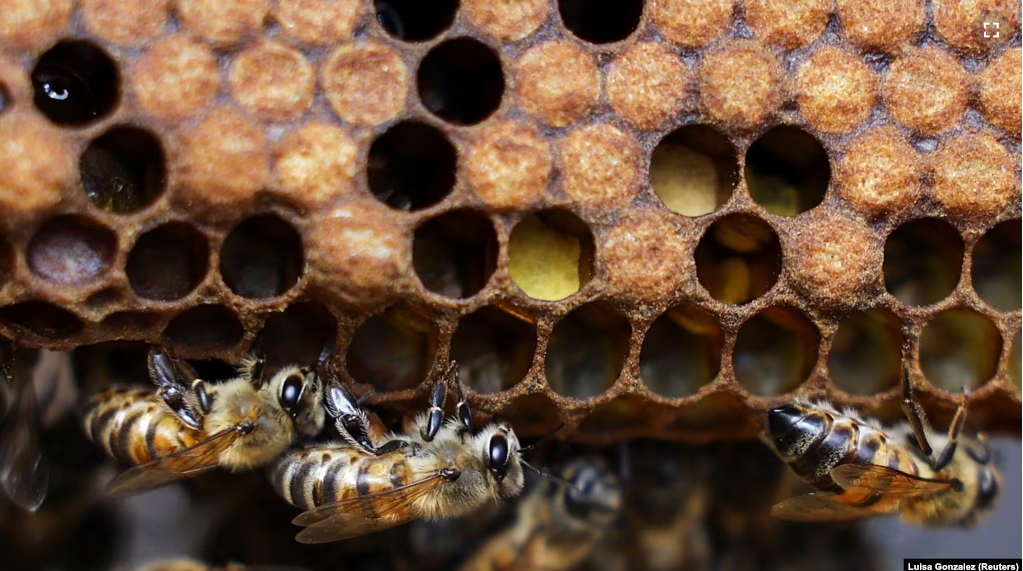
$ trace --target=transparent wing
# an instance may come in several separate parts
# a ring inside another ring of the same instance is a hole
[[[923,478],[884,466],[868,464],[841,464],[832,469],[830,475],[835,482],[846,491],[842,496],[874,492],[880,493],[888,498],[895,499],[939,493],[951,489],[954,485],[953,481]]]
[[[771,510],[771,515],[777,518],[792,521],[840,521],[857,519],[874,514],[870,510],[845,503],[838,500],[837,495],[830,492],[816,492],[787,499],[773,506]]]
[[[0,430],[0,485],[12,502],[24,509],[33,512],[40,507],[47,493],[49,476],[47,464],[43,456],[43,448],[41,437],[43,429],[36,401],[35,389],[30,375],[23,375],[14,382],[17,393],[13,404]]]

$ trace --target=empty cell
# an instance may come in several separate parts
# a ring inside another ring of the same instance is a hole
[[[559,10],[564,26],[576,36],[585,41],[598,44],[611,43],[625,39],[635,31],[639,25],[643,10],[644,0],[558,0]]]
[[[670,310],[653,322],[646,334],[640,356],[640,371],[642,380],[650,390],[660,395],[671,398],[687,396],[695,393],[703,386],[713,381],[720,369],[723,335],[716,319],[711,315],[695,307],[677,307]]]
[[[588,303],[572,311],[556,323],[551,334],[546,355],[546,380],[553,391],[565,396],[582,399],[598,395],[610,388],[618,377],[629,350],[631,327],[629,321],[605,302],[598,301]]]
[[[427,40],[436,36],[451,26],[458,7],[458,0],[374,0],[374,7],[377,21],[387,33],[396,38],[411,42]]]
[[[158,140],[147,131],[131,127],[120,126],[111,129],[89,143],[79,160],[80,181],[86,194],[94,204],[105,211],[122,214],[136,211],[152,203],[164,190],[166,172],[164,152]]]
[[[1021,247],[1021,221],[1017,219],[1000,223],[986,233],[974,247],[972,261],[972,279],[975,292],[988,304],[1001,311],[1011,311],[1021,308],[1021,274],[1023,274]]]
[[[457,362],[462,383],[480,393],[496,393],[510,388],[525,377],[532,364],[537,342],[537,332],[534,324],[492,306],[486,306],[460,319],[451,343],[450,357]]]
[[[33,273],[50,282],[62,285],[78,285],[97,279],[105,274],[110,267],[117,250],[117,236],[112,230],[84,216],[66,215],[51,220],[43,225],[31,238],[26,253],[28,264]]]
[[[437,348],[437,329],[429,318],[407,307],[392,307],[370,318],[360,325],[353,336],[347,354],[347,368],[354,381],[372,385],[376,392],[388,392],[414,388],[425,380]]]
[[[191,225],[183,222],[171,222],[151,230],[140,236],[128,256],[125,271],[133,291],[140,297],[162,301],[169,301],[185,297],[205,278],[209,264],[209,247],[205,237]]]
[[[10,326],[23,329],[42,337],[50,339],[61,339],[75,336],[83,330],[83,323],[78,317],[66,310],[47,302],[31,300],[0,308],[0,321]]]
[[[964,249],[963,241],[958,232],[949,224],[936,218],[925,218],[908,222],[900,226],[888,236],[885,244],[883,270],[886,288],[895,298],[906,305],[917,306],[933,304],[945,298],[954,290],[960,279]]]
[[[333,351],[336,343],[337,331],[337,321],[327,307],[316,301],[303,301],[291,305],[282,312],[272,314],[267,320],[253,342],[252,350],[266,356],[268,367],[272,370],[289,365],[312,367],[317,364],[323,350]]]
[[[925,326],[920,338],[920,365],[927,380],[937,388],[952,393],[956,393],[965,388],[979,388],[995,375],[1002,349],[1002,338],[994,324],[986,317],[970,309],[956,308],[942,312]]]
[[[704,125],[688,125],[678,129],[661,140],[652,152],[649,172],[651,187],[669,210],[688,216],[701,216],[715,211],[729,200],[738,181],[738,164],[735,149],[726,137],[711,127]]]
[[[901,353],[903,338],[901,320],[890,311],[883,308],[874,308],[852,314],[841,321],[832,343],[828,358],[828,367],[832,382],[841,390],[852,395],[871,395],[880,393],[898,384],[902,376]]]
[[[433,48],[422,61],[417,74],[418,94],[424,106],[439,118],[452,123],[463,125],[476,124],[490,116],[500,105],[505,87],[505,82],[500,60],[492,49],[476,40],[463,37],[447,41]]]
[[[82,41],[65,41],[59,43],[40,56],[31,74],[34,91],[34,103],[37,109],[53,122],[59,125],[80,126],[98,120],[110,112],[118,100],[120,89],[120,77],[116,66],[110,56],[90,42]]]
[[[513,228],[509,241],[509,272],[513,281],[530,297],[543,300],[559,300],[574,294],[590,280],[595,252],[593,236],[586,224],[572,213],[562,210],[548,210],[526,216]]]
[[[798,309],[785,307],[772,307],[763,310],[743,324],[738,333],[733,353],[733,366],[736,378],[741,385],[752,393],[759,396],[772,396],[791,392],[807,379],[817,359],[820,336],[816,327]]]
[[[780,243],[773,229],[761,219],[745,214],[733,214],[714,221],[701,238],[694,253],[698,280],[713,298],[724,303],[735,305],[745,304],[763,295],[773,287],[777,280],[782,266],[782,255]]]
[[[238,224],[226,237],[220,253],[220,271],[226,285],[236,294],[251,298],[267,298],[281,295],[296,284],[303,271],[304,255],[301,237],[291,224],[272,214],[253,216]]]
[[[498,243],[496,232],[490,220],[480,212],[469,210],[456,210],[429,220],[415,230],[413,245],[413,264],[417,275],[424,286],[431,291],[452,298],[465,298],[475,294],[485,287],[497,264]]]
[[[744,174],[751,197],[773,215],[793,216],[816,207],[823,199],[829,183],[831,174],[828,156],[821,144],[813,137],[800,129],[789,126],[781,126],[770,130],[755,141],[747,151]]]
[[[436,204],[449,194],[454,186],[457,159],[456,150],[444,135],[434,127],[419,122],[402,122],[392,127],[372,143],[369,151],[367,167],[367,180],[370,191],[380,200],[393,208],[401,210],[416,210]]]
[[[244,333],[243,327],[238,318],[229,308],[219,305],[207,304],[193,307],[174,317],[164,330],[163,337],[180,350],[191,352],[206,352],[231,348],[240,341]]]

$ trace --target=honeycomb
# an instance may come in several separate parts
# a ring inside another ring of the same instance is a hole
[[[596,444],[639,436],[695,442],[754,437],[759,412],[799,395],[827,398],[885,420],[898,419],[898,381],[904,367],[938,424],[947,421],[964,384],[973,390],[970,418],[979,428],[1018,435],[1021,418],[1020,368],[1020,6],[1000,0],[885,1],[453,0],[4,0],[0,31],[0,334],[28,347],[64,350],[108,342],[157,343],[186,358],[235,360],[255,348],[276,362],[313,362],[324,344],[336,346],[331,371],[381,409],[399,414],[421,408],[429,383],[453,357],[480,416],[500,415],[528,435],[565,423],[571,438]]]

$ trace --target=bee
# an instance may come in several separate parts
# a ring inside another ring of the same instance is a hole
[[[561,475],[568,485],[549,480],[541,482],[524,499],[518,508],[516,521],[513,526],[493,538],[460,567],[461,571],[504,571],[521,570],[566,571],[574,568],[587,558],[601,540],[607,536],[613,522],[620,514],[622,506],[622,489],[618,479],[601,458],[584,456],[567,463]]]
[[[1000,487],[1000,475],[993,463],[990,449],[981,436],[971,438],[961,437],[969,394],[965,389],[963,399],[954,414],[947,435],[937,434],[929,428],[922,409],[914,397],[908,373],[903,376],[903,411],[909,422],[887,429],[862,419],[850,412],[839,412],[826,403],[811,404],[798,402],[770,410],[766,433],[781,457],[799,477],[807,481],[819,491],[785,500],[773,507],[772,514],[780,518],[801,521],[849,520],[876,514],[897,514],[905,521],[924,526],[971,525],[983,514],[992,508]],[[936,454],[931,442],[941,446]]]
[[[263,359],[250,357],[242,362],[238,377],[216,384],[208,384],[185,362],[155,350],[149,354],[149,373],[158,389],[112,388],[96,394],[84,405],[84,430],[92,441],[102,446],[111,457],[135,465],[109,481],[106,490],[110,495],[121,496],[160,487],[182,478],[190,478],[219,467],[234,471],[242,471],[267,464],[282,453],[300,437],[313,437],[322,430],[325,420],[322,404],[322,387],[318,375],[330,354],[325,350],[316,371],[298,366],[284,367],[265,382],[263,376]]]
[[[445,370],[445,379],[454,379],[458,397],[455,417],[443,421],[443,406],[447,393],[445,380],[438,382],[431,396],[429,410],[417,416],[406,433],[393,433],[380,438],[373,437],[366,414],[345,387],[334,386],[327,392],[325,404],[345,442],[304,448],[288,453],[276,461],[271,470],[271,484],[287,502],[306,511],[295,518],[292,523],[305,527],[296,538],[301,543],[324,543],[370,534],[415,520],[458,517],[473,512],[489,502],[520,495],[524,482],[521,454],[524,450],[511,426],[506,423],[493,423],[474,434],[470,413],[457,373],[457,366],[452,362]]]

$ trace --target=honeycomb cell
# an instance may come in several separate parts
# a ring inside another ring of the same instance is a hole
[[[626,204],[634,197],[642,172],[642,148],[633,136],[609,124],[596,123],[570,131],[558,144],[562,179],[561,189],[577,204],[601,207],[609,209]]]
[[[935,218],[924,218],[908,222],[900,226],[889,235],[885,244],[883,269],[886,289],[902,303],[913,306],[929,305],[946,298],[955,288],[959,282],[964,251],[963,240],[957,231],[945,221]]]
[[[17,160],[8,160],[0,170],[0,210],[13,219],[19,215],[52,207],[61,200],[62,189],[72,186],[75,175],[74,154],[67,139],[63,133],[37,114],[13,112],[0,114],[0,132],[5,133],[0,139],[0,157],[17,157]]]
[[[803,295],[820,301],[823,306],[834,308],[856,304],[880,290],[879,279],[882,265],[878,250],[879,243],[867,225],[832,212],[822,212],[812,216],[800,232],[794,236],[788,250],[799,253],[791,258],[792,283]]]
[[[668,41],[684,47],[693,48],[702,47],[725,33],[732,21],[735,2],[731,0],[710,0],[698,2],[680,2],[673,0],[648,0],[648,9],[649,17]]]
[[[1023,253],[1021,253],[1021,237],[1023,230],[1019,219],[1002,222],[991,229],[974,246],[972,256],[972,281],[974,289],[983,301],[1000,311],[1009,311],[1021,309],[1021,277],[1023,270]]]
[[[710,125],[685,125],[662,139],[652,152],[649,172],[651,186],[656,194],[668,209],[687,216],[701,216],[715,211],[728,202],[739,179],[737,155],[734,147],[726,137]]]
[[[301,237],[292,225],[275,215],[265,214],[248,218],[234,227],[225,239],[220,254],[220,271],[225,283],[235,294],[250,298],[269,298],[283,294],[298,282],[304,267],[304,256]]]
[[[866,396],[884,392],[899,383],[903,369],[901,364],[903,339],[901,320],[889,310],[882,308],[873,308],[868,310],[857,312],[843,318],[833,339],[827,362],[831,379],[837,388],[849,394]]]
[[[883,82],[883,99],[893,117],[902,125],[926,135],[934,135],[952,126],[958,122],[966,108],[969,76],[956,58],[936,47],[909,48],[892,63],[889,71]]]
[[[650,390],[664,397],[677,398],[694,394],[702,387],[713,381],[720,369],[724,338],[717,320],[707,312],[694,306],[673,307],[656,319],[646,333],[639,359],[641,379]]]
[[[312,45],[324,45],[342,41],[351,37],[360,9],[360,2],[356,0],[278,0],[272,9],[272,15],[279,24],[283,34],[299,42]]]
[[[384,45],[372,42],[361,42],[339,46],[331,52],[320,73],[320,85],[323,93],[335,114],[341,119],[350,123],[372,126],[392,120],[405,107],[410,83],[409,71],[398,52]]]
[[[538,29],[549,17],[548,3],[544,0],[462,0],[460,9],[473,27],[497,39],[505,41],[518,41],[528,36]]]
[[[451,26],[459,6],[458,0],[374,0],[373,4],[377,21],[387,33],[396,38],[411,42],[428,40],[438,35]]]
[[[831,171],[827,153],[815,138],[798,128],[789,126],[781,126],[772,129],[757,139],[748,149],[745,162],[744,173],[751,197],[769,212],[781,216],[793,216],[814,208],[821,203],[830,181]]]
[[[517,122],[507,121],[488,127],[472,143],[461,165],[474,194],[491,206],[499,208],[523,208],[540,198],[546,191],[551,175],[553,160],[549,144],[538,131],[530,126]]]
[[[183,222],[172,222],[150,230],[139,237],[128,256],[125,271],[133,291],[140,297],[162,301],[169,301],[182,298],[192,291],[206,277],[209,261],[209,247],[205,237],[191,225]]]
[[[864,50],[876,50],[893,53],[899,47],[911,41],[914,35],[923,28],[925,21],[925,0],[893,0],[882,2],[865,2],[861,0],[837,0],[839,20],[843,24],[842,33],[854,46]]]
[[[620,374],[629,349],[631,326],[628,320],[605,302],[595,300],[573,310],[556,323],[551,333],[546,355],[546,380],[552,390],[561,395],[579,399],[585,399],[602,393],[613,385]]]
[[[0,11],[0,42],[17,49],[32,51],[40,49],[52,43],[62,35],[68,26],[74,11],[75,5],[74,0],[16,0],[4,3],[4,9]]]
[[[402,122],[392,127],[372,143],[368,157],[367,176],[369,189],[377,198],[391,207],[400,210],[418,210],[438,203],[450,193],[455,183],[457,155],[454,147],[440,131],[429,125],[417,122]]]
[[[1021,123],[1023,123],[1023,112],[1021,112],[1021,101],[1014,95],[1023,91],[1023,74],[1014,73],[1023,67],[1023,50],[1016,48],[1007,50],[991,63],[980,75],[979,103],[981,109],[988,120],[1018,140],[1021,136]]]
[[[127,126],[116,126],[90,142],[79,158],[79,170],[82,187],[93,204],[106,211],[121,214],[134,212],[151,204],[164,191],[166,180],[165,154],[159,140],[147,131]]]
[[[131,72],[131,85],[134,97],[140,108],[152,117],[171,124],[181,122],[198,114],[210,107],[220,88],[220,81],[217,58],[209,46],[185,33],[167,35],[153,43],[136,60]]]
[[[564,41],[551,41],[532,47],[524,52],[515,63],[514,76],[515,80],[514,89],[518,106],[531,115],[553,127],[561,127],[589,115],[597,103],[601,88],[601,76],[593,56],[575,44]]]
[[[471,125],[481,122],[493,113],[500,105],[505,87],[504,77],[499,58],[491,48],[471,38],[463,37],[447,41],[433,48],[421,62],[417,75],[418,94],[424,106],[435,115],[448,122],[463,125]]]
[[[160,35],[168,19],[171,0],[82,0],[81,4],[83,24],[89,33],[106,41],[120,46],[134,46],[153,39]]]
[[[336,342],[338,326],[336,320],[327,307],[317,301],[303,301],[289,305],[283,312],[272,314],[267,320],[253,342],[252,347],[254,351],[266,356],[268,369],[273,370],[289,365],[312,367],[316,365],[325,346],[333,348]]]
[[[797,99],[801,114],[813,126],[828,133],[842,133],[847,132],[867,119],[877,100],[878,79],[863,60],[855,55],[830,46],[826,46],[817,50],[800,69],[796,78]]]
[[[714,299],[732,305],[745,304],[763,295],[773,287],[781,271],[782,263],[781,245],[775,232],[762,220],[746,214],[732,214],[715,221],[706,231],[696,247],[695,258],[697,276],[700,283]]]
[[[755,34],[769,44],[791,49],[813,42],[824,30],[832,9],[832,2],[828,0],[801,0],[797,1],[779,0],[747,0],[744,4],[746,21]]]
[[[951,46],[969,53],[981,52],[995,47],[1007,41],[1020,26],[1020,3],[1004,0],[948,0],[934,3],[934,23],[938,32]]]
[[[477,393],[496,393],[510,388],[523,379],[531,367],[537,343],[537,333],[535,324],[521,319],[509,313],[492,306],[486,306],[460,319],[451,342],[451,358],[458,363],[461,382]]]
[[[774,306],[763,310],[742,325],[737,335],[732,359],[736,378],[743,387],[758,396],[771,396],[791,392],[807,378],[817,360],[819,333],[815,326],[796,308]]]
[[[117,102],[120,94],[120,76],[116,66],[110,56],[90,42],[82,41],[63,41],[48,50],[40,56],[31,73],[34,90],[33,102],[38,110],[57,125],[81,126],[98,120],[109,113]]]
[[[258,32],[262,27],[270,8],[268,0],[176,0],[176,11],[183,27],[220,47],[224,47],[238,42],[247,36]]]
[[[275,145],[274,164],[276,175],[282,191],[294,202],[304,208],[313,209],[327,204],[331,199],[351,193],[355,187],[354,182],[359,171],[358,145],[346,131],[331,123],[315,121],[300,126],[296,129],[285,134]]]
[[[100,328],[110,334],[111,338],[124,339],[147,339],[153,334],[153,330],[160,324],[160,318],[151,312],[127,310],[114,312],[105,317],[100,323]],[[135,378],[144,378],[143,374]]]
[[[785,72],[771,51],[756,41],[743,40],[721,44],[703,57],[699,68],[699,90],[703,107],[710,116],[731,127],[743,129],[752,129],[762,124],[780,105],[782,98],[782,89]]]
[[[551,301],[565,298],[575,293],[589,281],[592,275],[595,247],[593,237],[587,225],[575,215],[565,210],[548,210],[528,215],[516,224],[511,233],[508,249],[509,263],[508,271],[516,285],[532,298]]]
[[[611,106],[622,117],[641,129],[654,130],[675,118],[682,110],[689,80],[687,70],[680,57],[663,45],[655,42],[641,42],[628,47],[611,62],[607,72],[605,86]]]
[[[941,312],[924,327],[920,337],[920,365],[925,376],[933,386],[950,393],[958,393],[964,387],[979,388],[995,375],[1002,349],[1002,339],[995,325],[984,316],[970,309],[957,308]]]
[[[558,0],[559,12],[565,27],[577,37],[585,41],[598,44],[617,42],[624,39],[633,33],[639,25],[643,10],[643,0]]]
[[[201,122],[183,135],[184,142],[180,158],[181,194],[183,199],[202,204],[222,205],[239,202],[251,198],[263,188],[269,175],[268,141],[262,127],[250,118],[226,107],[214,110]]]
[[[427,318],[406,307],[393,307],[370,318],[359,326],[351,340],[346,359],[348,371],[357,382],[373,385],[375,392],[388,392],[414,388],[425,380],[436,351],[437,337],[436,326]]]
[[[47,302],[31,300],[0,308],[0,323],[19,329],[23,329],[36,335],[49,339],[61,339],[75,336],[83,330],[84,326],[80,319],[70,312]]]
[[[219,305],[205,304],[191,307],[173,318],[163,332],[163,337],[174,346],[184,351],[206,353],[210,351],[228,349],[236,345],[241,339],[244,333],[244,329],[237,316],[229,308]]]
[[[919,155],[896,129],[888,127],[873,130],[852,141],[839,161],[836,171],[837,189],[841,196],[859,210],[874,217],[882,217],[902,212],[915,203],[922,194],[921,185],[924,170]]]
[[[616,226],[606,233],[600,249],[604,281],[608,297],[626,300],[643,305],[672,296],[694,271],[689,245],[692,238],[676,217],[666,213],[642,210],[630,210],[621,212]]]
[[[282,122],[296,119],[310,107],[315,89],[315,74],[313,66],[298,49],[275,42],[259,42],[245,48],[234,55],[227,71],[228,84],[233,98],[245,109],[262,120]]]
[[[1020,194],[1016,173],[1016,162],[1006,149],[991,136],[965,134],[946,141],[933,157],[934,165],[932,190],[935,197],[952,213],[966,218],[981,219],[996,215]]]
[[[413,242],[413,266],[419,279],[426,289],[450,298],[464,298],[474,295],[485,287],[497,265],[498,244],[497,235],[492,223],[484,214],[474,210],[462,209],[450,212],[426,221],[415,230]]]
[[[46,222],[32,237],[27,247],[26,256],[29,268],[38,276],[53,283],[63,285],[77,285],[89,282],[104,275],[110,267],[117,250],[117,236],[112,230],[84,216],[64,215]]]

